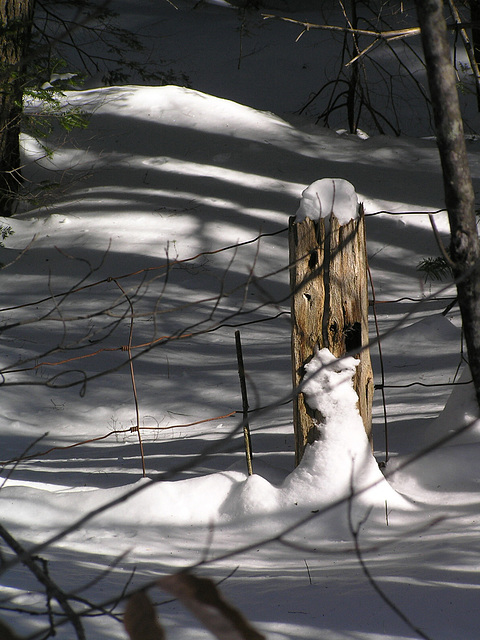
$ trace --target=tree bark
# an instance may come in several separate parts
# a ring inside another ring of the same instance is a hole
[[[451,60],[442,0],[416,0],[417,14],[421,31],[428,79],[433,109],[437,143],[441,159],[446,205],[448,212],[451,234],[450,248],[469,361],[477,399],[480,409],[480,252],[475,213],[475,197],[469,168],[454,71]]]
[[[0,0],[0,215],[7,216],[12,214],[16,197],[21,184],[21,168],[19,140],[23,93],[25,81],[24,72],[24,62],[29,44],[34,5],[34,0]]]

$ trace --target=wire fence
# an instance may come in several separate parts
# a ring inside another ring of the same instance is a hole
[[[33,452],[28,450],[13,458],[0,462],[1,466],[15,468],[21,461],[45,457],[55,451],[66,450],[130,433],[137,433],[144,476],[146,471],[141,432],[170,430],[191,427],[204,423],[224,420],[242,413],[238,408],[214,417],[210,416],[188,423],[153,427],[140,424],[140,411],[134,362],[152,349],[174,342],[188,339],[228,327],[238,329],[245,326],[274,321],[281,317],[289,317],[290,311],[280,305],[289,303],[289,295],[281,299],[270,300],[261,284],[278,270],[256,279],[254,264],[239,289],[255,283],[265,299],[248,308],[241,305],[219,319],[215,315],[221,301],[232,292],[223,290],[223,281],[219,293],[171,308],[170,313],[176,313],[188,307],[210,304],[214,310],[200,320],[169,334],[157,335],[146,341],[134,342],[135,324],[149,315],[153,324],[157,313],[165,313],[160,308],[173,269],[195,264],[207,257],[232,252],[233,260],[242,248],[255,244],[259,252],[261,239],[288,233],[288,226],[271,233],[261,233],[251,239],[210,251],[201,252],[191,257],[171,260],[167,257],[161,265],[139,269],[113,277],[109,276],[88,283],[85,278],[76,286],[30,301],[0,309],[1,316],[6,318],[1,330],[3,334],[12,329],[42,325],[52,321],[60,323],[60,334],[65,334],[67,326],[78,324],[83,326],[86,321],[100,317],[105,321],[99,336],[88,333],[74,343],[65,345],[60,336],[58,342],[44,352],[18,359],[15,365],[0,370],[0,386],[25,385],[44,385],[50,388],[64,388],[80,386],[81,395],[89,382],[125,367],[129,370],[135,417],[134,426],[121,429],[114,428],[102,435],[66,445],[53,446]],[[389,455],[388,434],[388,406],[385,389],[407,389],[413,387],[451,387],[470,383],[457,380],[458,368],[450,381],[428,382],[413,380],[401,384],[389,382],[386,374],[379,317],[381,308],[386,304],[400,307],[407,302],[416,305],[445,303],[444,315],[451,310],[456,300],[454,295],[423,295],[418,297],[404,296],[389,300],[376,298],[374,280],[369,268],[371,298],[369,304],[376,338],[373,342],[378,350],[379,370],[376,374],[375,388],[382,396],[386,459]],[[100,289],[109,289],[110,303],[89,313],[67,314],[69,303],[72,308],[78,295]],[[127,354],[119,363],[90,373],[75,368],[75,380],[64,381],[67,375],[72,373],[71,365],[79,365],[108,353]],[[112,339],[119,327],[129,327],[128,342],[109,346],[101,343]],[[137,307],[151,290],[153,285],[161,283],[153,305],[147,312]],[[368,218],[379,214],[398,215],[431,215],[445,210],[431,212],[408,212],[396,213],[381,211],[365,214]],[[54,371],[58,368],[62,369],[60,373],[46,374],[46,379],[39,380],[28,375],[48,371]],[[464,361],[463,342],[459,352],[460,360]],[[63,357],[71,350],[82,352]],[[254,315],[267,310],[268,314],[260,317]],[[119,292],[116,296],[112,291],[112,285]],[[91,268],[88,276],[92,276],[96,270]],[[289,264],[279,271],[288,271]],[[276,312],[271,314],[272,306]],[[21,314],[15,319],[15,313]]]

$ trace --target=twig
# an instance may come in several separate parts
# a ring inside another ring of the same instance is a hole
[[[308,553],[313,555],[336,556],[340,553],[349,555],[356,552],[353,545],[348,547],[342,546],[340,551],[336,541],[329,549],[325,546],[320,547],[316,546],[315,547],[286,539],[282,533],[278,538],[274,541],[287,548],[303,553]],[[410,537],[425,533],[447,519],[443,516],[440,516],[416,528],[409,529],[406,535]],[[364,553],[376,553],[390,547],[398,542],[398,538],[394,536],[386,540],[364,547]],[[311,514],[323,515],[323,510],[314,510]],[[301,526],[302,522],[297,526]]]
[[[35,560],[11,534],[0,524],[0,536],[5,542],[14,552],[23,564],[34,574],[38,581],[46,587],[47,592],[47,596],[55,598],[65,614],[68,620],[74,628],[78,640],[86,640],[85,633],[79,615],[72,609],[67,596],[47,574],[46,572],[39,567]]]
[[[26,455],[28,451],[44,438],[47,436],[47,433],[44,433],[28,445],[24,451],[19,457],[4,464],[9,464],[13,462],[13,465],[4,478],[0,486],[0,491],[4,487],[14,472],[20,461],[26,459]]]
[[[307,562],[305,558],[304,561],[304,563],[306,568],[309,580],[310,585],[312,585],[313,584],[311,575],[309,567]]]
[[[0,270],[6,269],[13,265],[14,264],[24,256],[28,251],[36,240],[37,236],[37,234],[35,234],[32,238],[32,240],[20,251],[15,258],[8,263],[4,264],[0,266]]]
[[[134,369],[131,350],[133,334],[134,313],[134,309],[132,301],[118,281],[113,278],[113,282],[117,285],[124,295],[130,307],[131,313],[128,345],[124,349],[128,351],[129,364],[135,408],[136,420],[136,424],[134,428],[138,435],[139,444],[141,456],[142,470],[142,474],[145,479],[146,475],[146,471],[143,445],[140,427],[139,405],[135,379]]]

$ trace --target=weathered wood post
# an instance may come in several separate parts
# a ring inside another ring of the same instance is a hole
[[[313,356],[316,348],[328,348],[334,356],[340,357],[348,353],[358,358],[359,362],[354,379],[354,387],[359,399],[358,406],[367,434],[370,440],[373,391],[373,377],[368,346],[368,288],[366,246],[363,207],[359,204],[353,186],[344,180],[327,178],[314,183],[304,191],[298,214],[290,219],[289,232],[290,276],[292,321],[292,370],[294,390],[300,385],[304,371],[304,366]],[[322,416],[314,416],[301,393],[294,393],[294,418],[296,465],[301,461],[306,444],[314,442],[318,436],[317,424],[321,423]]]

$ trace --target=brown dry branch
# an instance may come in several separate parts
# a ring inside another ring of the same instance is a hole
[[[9,263],[3,264],[0,265],[0,270],[2,270],[6,269],[10,267],[17,262],[30,250],[34,243],[37,237],[37,234],[35,234],[30,241]]]
[[[36,364],[30,367],[26,367],[10,369],[5,369],[0,372],[3,375],[15,373],[20,373],[38,370],[39,368],[44,367],[56,366],[64,364],[68,364],[72,362],[81,360],[96,356],[102,353],[109,352],[123,351],[126,350],[125,346],[121,346],[117,347],[104,347],[90,353],[80,355],[54,362],[48,361],[37,362]]]
[[[264,636],[256,631],[238,610],[225,600],[215,585],[210,579],[198,577],[190,573],[182,572],[158,579],[156,583],[158,587],[168,592],[181,601],[184,606],[189,609],[218,640],[265,640]]]
[[[130,640],[165,640],[165,635],[163,629],[156,618],[155,610],[148,596],[145,592],[141,591],[132,595],[127,602],[124,617],[124,626],[129,636]]]
[[[351,34],[357,36],[367,36],[372,38],[376,41],[382,41],[386,42],[394,40],[403,39],[420,35],[420,27],[408,27],[401,29],[389,29],[385,30],[371,29],[361,29],[348,26],[331,25],[314,23],[272,14],[263,13],[262,16],[265,20],[274,19],[294,24],[303,28],[303,30],[297,38],[297,42],[304,33],[314,30],[320,30],[341,33]],[[452,31],[460,29],[472,28],[472,23],[467,21],[462,21],[458,15],[459,19],[453,24],[447,25],[447,28]],[[448,0],[450,5],[451,0]]]
[[[358,36],[362,35],[372,37],[376,40],[382,40],[386,41],[396,39],[411,37],[420,35],[420,29],[417,27],[411,27],[403,29],[391,30],[378,30],[360,29],[349,26],[345,27],[334,25],[318,24],[272,14],[262,14],[263,19],[275,19],[295,24],[304,28],[297,40],[306,32],[313,30],[322,30],[334,32],[352,34]]]
[[[430,113],[431,100],[415,70],[416,66],[408,63],[408,56],[412,56],[423,66],[423,60],[415,48],[409,42],[409,38],[421,36],[417,22],[399,29],[390,23],[385,12],[375,6],[363,5],[363,15],[358,14],[358,3],[352,1],[348,12],[342,0],[337,0],[346,25],[321,24],[268,13],[261,14],[265,20],[277,20],[295,25],[301,29],[296,42],[305,34],[316,30],[343,36],[343,40],[338,58],[340,69],[334,79],[324,83],[320,89],[312,94],[301,109],[300,114],[311,105],[323,94],[327,93],[325,105],[317,117],[317,122],[321,121],[328,126],[330,116],[340,109],[346,109],[350,131],[354,133],[359,125],[361,114],[365,111],[374,127],[382,134],[386,125],[396,136],[401,134],[401,125],[395,102],[394,82],[402,77],[408,78],[426,104]],[[453,24],[448,24],[447,29],[460,35],[472,72],[477,93],[477,101],[480,105],[480,72],[473,45],[466,30],[476,24],[462,20],[456,0],[448,0]],[[388,118],[383,109],[376,108],[374,90],[378,94],[378,79],[367,78],[367,61],[370,68],[380,76],[392,113]],[[386,47],[389,55],[395,60],[400,71],[391,72],[380,56],[370,55],[380,46]],[[399,52],[396,44],[400,39],[408,55]],[[403,20],[410,15],[402,12]]]

